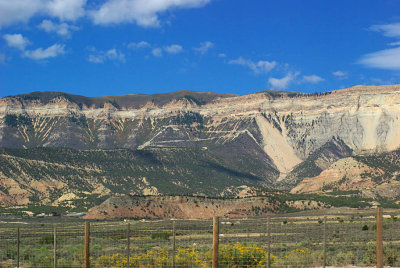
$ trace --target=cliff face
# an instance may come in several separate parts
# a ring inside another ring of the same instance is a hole
[[[298,172],[302,172],[302,178],[307,177],[308,167],[300,164],[309,163],[318,171],[309,174],[315,176],[341,158],[353,155],[391,151],[400,148],[400,86],[361,86],[319,94],[308,94],[268,91],[242,96],[182,91],[168,94],[113,96],[91,98],[56,92],[38,92],[22,95],[0,98],[0,147],[22,148],[45,147],[63,147],[81,150],[114,149],[120,148],[145,150],[151,148],[181,148],[201,150],[209,150],[222,163],[235,158],[235,167],[240,167],[246,159],[256,159],[253,164],[247,163],[255,171],[251,173],[268,184],[277,181],[284,184],[298,180]],[[260,166],[264,167],[263,174],[255,174]]]
[[[242,96],[222,95],[206,93],[179,92],[163,95],[164,99],[143,95],[131,95],[119,97],[88,98],[60,93],[38,93],[0,98],[0,147],[34,147],[38,146],[55,147],[69,147],[77,149],[106,148],[183,147],[213,143],[219,145],[236,139],[242,135],[249,136],[273,161],[279,171],[287,172],[334,137],[339,138],[357,154],[364,152],[379,152],[397,149],[400,145],[400,139],[396,138],[400,132],[400,86],[357,86],[349,89],[334,91],[324,94],[307,94],[280,92],[263,92]]]

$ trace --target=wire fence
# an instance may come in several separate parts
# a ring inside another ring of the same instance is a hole
[[[212,220],[148,220],[116,222],[103,222],[50,224],[0,224],[0,267],[89,267],[154,267],[326,267],[330,266],[339,267],[350,265],[364,267],[400,266],[400,222],[397,215],[385,213],[382,217],[375,213],[362,213],[364,214],[315,216],[310,215],[282,216],[271,216],[267,218],[244,218],[240,219],[220,218],[217,223]]]

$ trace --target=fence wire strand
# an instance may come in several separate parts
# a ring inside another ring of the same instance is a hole
[[[359,213],[352,215],[327,215],[325,221],[324,216],[301,215],[291,216],[272,216],[268,218],[221,218],[219,222],[219,242],[218,261],[219,267],[230,267],[234,268],[245,267],[341,267],[349,265],[360,267],[370,267],[376,265],[376,213]],[[90,267],[212,267],[213,220],[130,220],[126,221],[90,222]],[[0,267],[84,267],[85,238],[84,224],[80,222],[52,224],[0,224]],[[385,213],[383,217],[383,258],[385,266],[396,267],[400,266],[400,223],[397,213]]]

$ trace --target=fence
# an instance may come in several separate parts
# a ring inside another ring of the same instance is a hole
[[[0,267],[219,267],[320,267],[333,266],[338,267],[348,265],[378,267],[400,265],[400,221],[395,213],[382,215],[382,210],[378,208],[378,212],[348,215],[337,215],[317,216],[310,214],[291,216],[271,216],[267,218],[235,219],[224,218],[209,220],[160,220],[146,221],[73,223],[53,224],[0,224]]]

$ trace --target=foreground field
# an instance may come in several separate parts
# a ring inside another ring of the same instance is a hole
[[[376,226],[375,211],[362,211],[350,214],[330,214],[325,217],[314,213],[290,214],[279,216],[271,216],[269,221],[265,218],[237,219],[220,219],[220,236],[219,259],[220,267],[266,267],[270,255],[271,267],[322,267],[325,260],[327,266],[338,267],[372,267],[376,262]],[[141,221],[105,222],[90,222],[90,255],[91,267],[128,267],[128,255],[129,257],[129,267],[173,267],[173,262],[176,267],[210,267],[212,258],[212,220],[142,220]],[[84,260],[84,222],[74,222],[50,224],[44,221],[41,223],[11,222],[0,224],[0,267],[15,267],[19,258],[21,267],[54,267],[54,256],[58,267],[82,267]],[[385,211],[383,229],[384,251],[384,265],[393,266],[400,266],[400,222],[397,217],[398,211]],[[18,228],[20,233],[19,254],[17,244]],[[54,227],[56,231],[56,244],[54,244]]]

